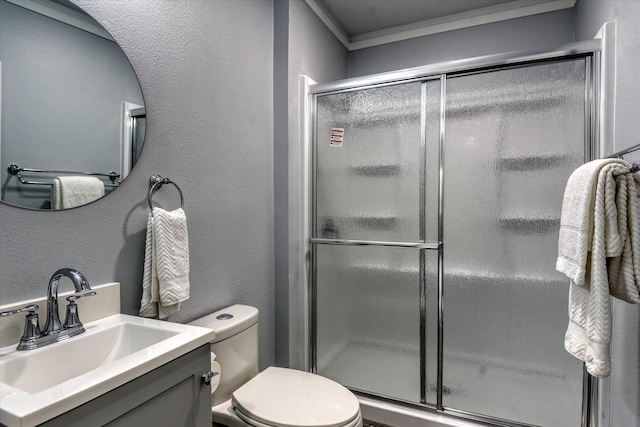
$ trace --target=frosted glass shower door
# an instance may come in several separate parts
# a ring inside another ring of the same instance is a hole
[[[317,101],[316,148],[316,224],[315,236],[319,238],[398,241],[418,241],[420,237],[419,220],[420,207],[421,137],[421,112],[422,96],[420,83],[408,84],[341,93],[319,97]]]
[[[555,271],[560,213],[565,182],[569,174],[585,160],[585,59],[580,59],[447,78],[444,198],[444,376],[443,406],[533,425],[568,427],[581,425],[583,365],[563,350],[563,339],[567,324],[567,305],[568,287],[564,277]]]
[[[317,372],[321,375],[331,378],[353,389],[415,403],[421,403],[421,382],[420,311],[421,307],[420,284],[420,250],[405,248],[391,248],[371,246],[353,247],[326,245],[317,245],[317,252],[317,353]],[[431,270],[436,272],[437,260],[437,251],[424,251]]]
[[[420,381],[424,348],[421,337],[425,332],[424,307],[428,281],[434,289],[438,280],[428,280],[429,272],[437,271],[437,251],[429,251],[416,245],[437,234],[437,187],[437,177],[429,191],[425,187],[425,173],[437,174],[437,137],[432,145],[424,141],[425,127],[439,135],[438,109],[428,112],[422,108],[427,99],[439,97],[439,81],[425,83],[417,82],[318,96],[316,104],[314,238],[315,363],[317,372],[355,389],[418,403],[423,399],[424,384]]]

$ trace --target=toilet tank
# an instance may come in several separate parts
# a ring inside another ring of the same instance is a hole
[[[216,356],[215,360],[220,366],[220,381],[216,388],[211,387],[214,392],[212,396],[212,406],[215,406],[231,398],[231,393],[258,374],[258,310],[254,307],[243,305],[234,305],[190,322],[191,325],[214,329],[217,335],[211,345],[211,350]]]

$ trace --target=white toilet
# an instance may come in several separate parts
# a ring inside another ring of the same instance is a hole
[[[362,427],[363,423],[358,400],[349,390],[332,380],[307,372],[285,368],[270,367],[258,373],[258,309],[245,305],[235,305],[190,322],[192,325],[214,329],[217,337],[211,344],[211,350],[216,357],[211,370],[219,373],[212,381],[212,423],[235,427]]]

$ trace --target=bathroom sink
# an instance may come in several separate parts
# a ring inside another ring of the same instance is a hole
[[[42,348],[26,351],[17,351],[15,346],[0,348],[0,423],[10,426],[20,426],[35,425],[61,414],[144,374],[211,341],[216,334],[211,329],[119,314],[85,324],[85,333]]]
[[[3,384],[29,394],[37,393],[57,385],[131,354],[144,349],[176,335],[177,331],[166,330],[147,325],[141,325],[129,322],[124,322],[101,328],[88,328],[84,335],[76,339],[69,339],[56,345],[47,346],[38,351],[15,352],[11,356],[0,358],[0,378]]]

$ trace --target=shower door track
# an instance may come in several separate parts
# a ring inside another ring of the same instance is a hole
[[[310,311],[309,367],[316,373],[317,348],[316,308],[316,249],[317,245],[376,246],[419,249],[423,259],[425,250],[438,250],[438,281],[437,398],[436,405],[426,403],[424,391],[425,356],[424,311],[421,315],[421,404],[403,401],[360,390],[352,390],[359,394],[402,406],[406,406],[477,422],[506,427],[523,427],[529,425],[474,413],[443,406],[443,337],[444,333],[443,322],[444,313],[443,296],[443,236],[444,160],[446,84],[447,77],[473,74],[548,62],[586,58],[585,93],[585,162],[599,157],[599,121],[601,116],[598,108],[600,96],[600,64],[601,40],[596,39],[564,45],[553,49],[497,54],[453,61],[325,83],[310,86],[310,94],[313,98],[312,109],[313,121],[312,140],[315,147],[316,135],[316,95],[326,95],[411,82],[421,82],[438,79],[441,83],[440,130],[439,152],[438,237],[437,243],[425,242],[424,215],[421,215],[420,236],[421,242],[378,241],[317,238],[312,230],[305,230],[311,253],[310,261],[313,268],[309,269],[311,289],[308,302]],[[609,391],[602,386],[599,380],[587,374],[585,369],[583,385],[582,427],[599,427],[600,402],[607,402]],[[312,195],[316,187],[316,171],[315,160],[311,160]],[[314,195],[311,199],[311,225],[316,223],[316,200]],[[421,301],[424,296],[424,272],[421,270]],[[421,182],[421,198],[424,193],[424,182]],[[422,156],[426,156],[422,140]],[[313,158],[316,149],[311,149]],[[423,261],[420,269],[424,269]]]
[[[314,244],[343,245],[348,246],[370,246],[393,247],[413,248],[422,249],[439,249],[440,244],[434,243],[418,243],[408,242],[386,241],[355,240],[339,239],[333,239],[311,238],[309,243]]]
[[[601,51],[601,43],[599,39],[590,40],[572,43],[552,49],[540,49],[528,51],[489,55],[410,68],[402,70],[346,79],[335,82],[318,84],[311,86],[310,91],[312,95],[336,93],[372,87],[378,87],[426,79],[430,77],[438,77],[442,74],[460,74],[479,71],[485,69],[537,62],[548,60],[590,55]]]

